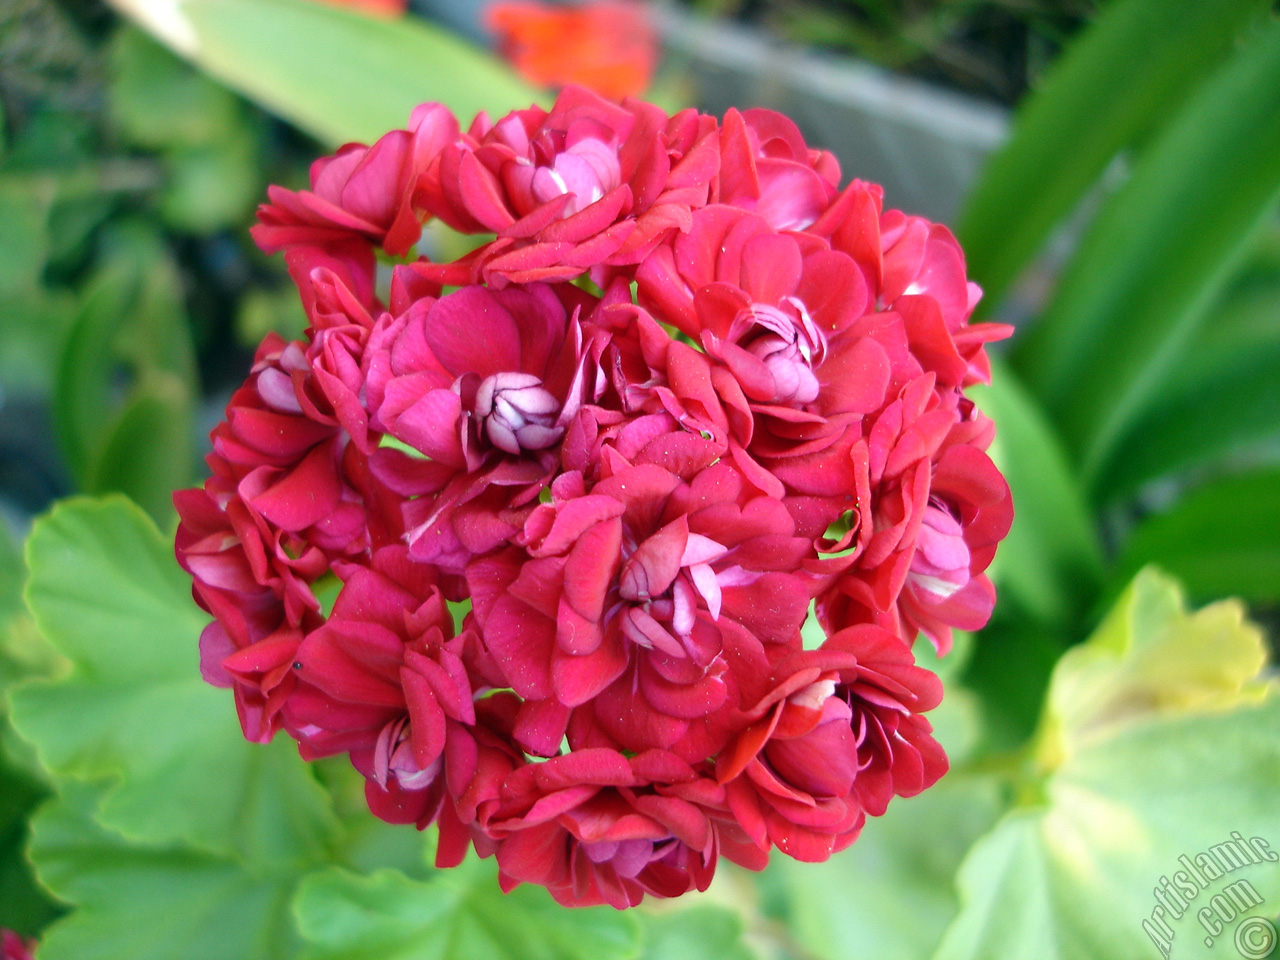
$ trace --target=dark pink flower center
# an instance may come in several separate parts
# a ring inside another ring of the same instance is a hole
[[[642,839],[631,839],[618,841],[585,841],[580,844],[587,857],[595,864],[609,863],[620,876],[632,878],[638,875],[654,857],[654,841]]]
[[[796,297],[786,297],[782,307],[754,303],[736,318],[731,328],[730,337],[763,362],[774,379],[775,401],[785,404],[803,404],[813,402],[819,395],[820,383],[812,370],[822,362],[826,351],[826,338],[811,318],[804,304]]]
[[[564,433],[564,428],[555,423],[561,407],[555,396],[543,387],[541,379],[532,374],[520,372],[503,372],[485,378],[477,389],[474,408],[479,430],[495,447],[517,456],[524,451],[546,449],[555,444]]]
[[[401,718],[386,725],[380,733],[375,745],[373,776],[384,789],[390,780],[395,780],[404,790],[422,790],[431,785],[442,769],[442,757],[438,757],[425,768],[420,766],[415,758],[407,718]]]
[[[564,194],[573,194],[572,198],[562,212],[562,216],[568,217],[590,205],[621,184],[621,172],[616,149],[598,139],[586,138],[577,142],[566,150],[555,155],[550,165],[537,166],[531,184],[531,192],[538,203],[544,203]]]
[[[514,161],[504,172],[510,197],[522,217],[541,205],[567,194],[572,197],[558,215],[562,218],[569,217],[591,205],[623,182],[617,145],[598,136],[583,135],[583,131],[571,129],[567,134],[556,136],[543,134],[530,142],[523,126],[517,118],[509,118],[498,125],[499,136],[516,154]]]
[[[678,537],[670,536],[670,525],[630,550],[624,541],[625,558],[616,590],[623,602],[616,611],[621,615],[621,628],[624,636],[644,649],[655,649],[677,658],[687,658],[693,655],[689,645],[700,598],[714,619],[719,617],[722,596],[720,578],[711,565],[727,554],[727,548],[706,536],[689,533],[681,545]]]

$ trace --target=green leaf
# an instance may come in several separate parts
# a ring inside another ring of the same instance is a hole
[[[109,91],[111,112],[123,135],[135,145],[154,150],[211,143],[239,126],[238,105],[234,95],[203,75],[138,29],[125,27],[116,32],[111,51],[112,77]]]
[[[23,769],[25,756],[14,756],[15,741],[5,713],[0,708],[0,926],[30,935],[58,914],[56,907],[36,884],[25,856],[27,821],[33,808],[46,794],[39,781]],[[20,641],[22,637],[15,623],[22,617],[21,588],[25,573],[20,553],[10,537],[7,522],[0,516],[0,693],[15,680],[37,670]]]
[[[98,791],[88,785],[67,783],[59,800],[45,806],[34,819],[31,852],[41,884],[76,908],[41,934],[40,960],[293,960],[297,941],[289,909],[298,874],[290,868],[251,872],[233,860],[183,847],[129,841],[95,823],[94,812],[99,803]]]
[[[466,124],[481,109],[496,114],[531,103],[538,95],[496,59],[450,34],[414,18],[380,19],[308,0],[184,0],[182,4],[148,5],[135,0],[113,0],[118,7],[218,79],[325,142],[369,141],[406,123],[413,107],[428,100],[446,103]]]
[[[79,499],[65,502],[38,521],[27,543],[27,602],[41,632],[73,665],[65,679],[33,681],[12,692],[12,722],[21,735],[36,745],[41,763],[58,778],[110,779],[97,814],[104,826],[139,841],[158,844],[179,842],[254,863],[309,858],[327,849],[334,823],[327,797],[285,739],[266,746],[247,743],[241,737],[230,695],[205,685],[198,672],[197,638],[207,619],[191,602],[189,581],[173,560],[171,545],[137,507],[117,497],[99,501]]]
[[[990,453],[1010,484],[1015,510],[1014,524],[1000,548],[992,572],[1003,604],[1010,601],[1040,623],[1061,624],[1089,605],[1102,577],[1102,553],[1079,483],[1054,432],[1035,400],[1024,390],[1010,370],[997,363],[990,386],[974,387],[972,397],[997,426],[997,437]]]
[[[15,542],[7,520],[0,515],[0,630],[22,611],[21,588],[25,571],[21,552]],[[0,681],[4,680],[4,674],[0,672]]]
[[[57,908],[36,884],[25,856],[27,836],[27,821],[32,809],[45,796],[39,786],[4,762],[4,756],[0,752],[0,928],[14,929],[30,935],[58,914]],[[0,729],[5,725],[0,717]]]
[[[191,483],[195,472],[195,452],[191,426],[194,413],[190,386],[165,371],[154,371],[142,382],[110,431],[85,486],[88,492],[122,491],[155,518],[168,518],[173,512],[171,500],[173,490]]]
[[[953,886],[955,872],[970,846],[995,823],[1003,809],[1001,793],[993,779],[950,775],[916,798],[894,800],[883,817],[869,819],[855,845],[823,863],[801,863],[776,855],[768,870],[782,888],[784,914],[790,933],[817,959],[838,960],[864,955],[879,960],[920,960],[928,955],[960,907]]]
[[[1231,883],[1246,879],[1273,911],[1280,894],[1280,870],[1258,857],[1221,879],[1211,878],[1188,895],[1193,903],[1180,922],[1169,915],[1152,892],[1181,868],[1179,856],[1193,859],[1238,834],[1275,841],[1274,785],[1280,775],[1280,701],[1258,677],[1266,652],[1259,630],[1243,621],[1239,604],[1225,601],[1188,615],[1176,584],[1150,571],[1140,576],[1089,642],[1065,654],[1054,674],[1032,780],[1023,786],[1023,806],[1009,813],[967,856],[958,876],[962,905],[934,960],[1063,960],[1168,955],[1172,939],[1193,949],[1178,956],[1233,956],[1234,944],[1229,932],[1208,953],[1198,949],[1205,936],[1194,917]],[[1153,940],[1142,922],[1167,921],[1174,936]]]
[[[1180,578],[1195,596],[1208,597],[1233,592],[1259,604],[1280,602],[1280,468],[1266,471],[1220,478],[1193,491],[1166,512],[1154,515],[1133,532],[1117,565],[1121,573],[1130,573],[1149,563],[1158,564]]]
[[[273,289],[260,286],[249,288],[241,299],[235,322],[236,342],[248,349],[254,349],[271,332],[279,333],[285,340],[300,339],[304,336],[308,321],[296,289],[292,284],[284,284]]]
[[[431,857],[424,855],[427,845],[437,837],[434,831],[419,833],[407,829],[402,825],[389,823],[374,816],[369,808],[365,790],[367,782],[364,776],[354,769],[348,757],[344,755],[312,762],[310,766],[330,796],[342,827],[333,859],[334,864],[362,873],[389,867],[416,878],[425,877],[429,870],[427,862]]]
[[[1171,945],[1175,956],[1238,958],[1231,924],[1209,950],[1196,914],[1238,880],[1249,883],[1266,906],[1245,912],[1273,916],[1280,897],[1280,871],[1270,862],[1251,864],[1197,887],[1183,918],[1175,920],[1153,895],[1165,877],[1175,882],[1181,857],[1213,856],[1211,848],[1233,840],[1233,830],[1245,838],[1261,837],[1277,846],[1274,786],[1280,776],[1280,699],[1273,697],[1267,704],[1213,716],[1177,716],[1133,724],[1073,755],[1048,780],[1044,805],[1013,811],[970,852],[958,876],[963,908],[947,933],[934,960],[1096,960],[1100,957],[1159,957]],[[1173,939],[1166,937],[1156,921],[1168,922]],[[1143,926],[1144,920],[1159,937],[1155,941]]]
[[[1214,311],[1214,320],[1198,334],[1193,349],[1185,353],[1162,393],[1116,451],[1095,484],[1100,502],[1117,501],[1138,491],[1146,483],[1228,463],[1276,463],[1280,458],[1280,310],[1280,279],[1236,296]],[[1237,588],[1230,585],[1213,593],[1231,592]]]
[[[458,867],[438,872],[427,882],[413,880],[394,870],[383,870],[361,877],[336,867],[308,877],[301,886],[295,906],[302,935],[312,946],[302,955],[309,960],[577,960],[620,960],[634,956],[639,947],[637,922],[629,915],[606,907],[567,910],[555,903],[544,889],[524,885],[506,896],[499,890],[494,862],[471,858]]]
[[[1054,225],[1074,207],[1120,150],[1137,142],[1162,122],[1227,54],[1244,26],[1267,8],[1261,0],[1120,0],[1105,7],[1090,28],[1064,54],[1039,88],[1021,107],[1011,141],[991,159],[962,216],[958,232],[966,252],[970,273],[985,288],[987,309],[996,304],[1043,244]]]
[[[1051,308],[1020,342],[1015,355],[1026,382],[1036,385],[1081,467],[1086,482],[1094,482],[1135,422],[1163,390],[1166,379],[1280,195],[1280,111],[1275,110],[1275,90],[1280,88],[1280,24],[1272,24],[1257,35],[1202,87],[1141,158],[1128,183],[1102,210],[1061,280]]]
[[[17,293],[34,291],[38,286],[49,253],[48,216],[55,195],[52,181],[40,178],[6,177],[0,180],[0,293],[7,298]]]
[[[42,401],[52,394],[56,371],[68,332],[78,313],[76,298],[64,290],[42,288],[25,293],[6,296],[0,315],[0,341],[5,345],[0,354],[0,382],[8,395],[39,397]]]
[[[172,149],[165,157],[168,180],[161,202],[161,212],[166,222],[185,232],[205,234],[221,229],[243,230],[258,200],[265,191],[259,156],[260,146],[248,131],[238,127],[212,143]]]
[[[638,960],[755,960],[754,955],[743,942],[744,923],[740,913],[708,902],[688,908],[675,907],[640,913],[645,946]]]
[[[191,432],[190,413],[196,381],[194,353],[183,307],[182,285],[176,266],[153,230],[139,224],[126,224],[105,237],[102,264],[88,285],[81,311],[69,334],[59,363],[54,408],[59,440],[81,488],[101,490],[94,483],[104,456],[120,454],[110,447],[112,433],[118,427],[138,384],[155,383],[154,374],[170,374],[163,398],[173,402],[167,436]],[[149,411],[128,411],[130,418],[153,416]],[[119,469],[107,464],[107,475],[119,476]],[[185,392],[189,399],[177,403],[177,392]],[[125,430],[136,430],[136,424],[125,424]],[[189,451],[189,439],[182,445]]]
[[[974,399],[997,424],[997,436],[990,453],[1010,484],[1015,512],[1014,523],[990,570],[999,595],[992,622],[984,629],[963,675],[965,683],[981,699],[984,722],[981,734],[983,752],[1009,751],[1029,738],[1037,723],[1049,675],[1063,648],[1066,637],[1088,611],[1101,588],[1103,576],[1102,551],[1078,481],[1053,428],[1038,405],[1003,364],[995,364],[992,387],[973,388]]]
[[[1267,692],[1265,683],[1253,683],[1266,663],[1266,644],[1260,629],[1245,620],[1244,606],[1235,600],[1221,601],[1189,614],[1179,585],[1153,568],[1140,572],[1087,642],[1068,651],[1060,660],[1052,676],[1040,738],[1040,761],[1051,768],[1091,739],[1108,734],[1114,728],[1155,714],[1228,709],[1240,703],[1258,699]]]

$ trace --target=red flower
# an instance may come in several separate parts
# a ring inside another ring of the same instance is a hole
[[[1012,523],[1013,507],[1007,484],[982,449],[990,440],[989,421],[973,410],[972,419],[957,421],[958,414],[946,406],[913,408],[913,404],[929,404],[937,398],[921,381],[872,428],[869,447],[855,448],[855,461],[867,472],[860,486],[876,492],[863,497],[844,537],[826,546],[831,552],[853,549],[839,562],[828,567],[844,570],[818,602],[818,615],[831,630],[853,622],[874,622],[909,638],[922,629],[944,655],[950,648],[953,628],[974,630],[986,625],[994,603],[994,588],[983,573]],[[886,451],[885,422],[915,422]]]
[[[639,95],[649,86],[658,58],[658,38],[645,6],[632,0],[596,0],[574,7],[562,7],[525,0],[490,4],[486,11],[486,23],[497,35],[497,49],[527,81],[540,86],[581,85],[605,97],[616,99]]]
[[[619,105],[570,86],[550,112],[534,107],[461,130],[443,106],[419,107],[409,128],[317,162],[309,192],[273,191],[254,234],[265,249],[283,249],[309,322],[305,341],[268,339],[214,434],[205,488],[178,493],[177,554],[212,622],[200,638],[202,674],[233,691],[245,736],[262,741],[285,728],[307,759],[346,753],[365,777],[369,808],[388,822],[439,825],[438,866],[457,865],[469,850],[497,858],[503,887],[538,882],[562,903],[627,905],[708,886],[719,855],[759,870],[772,850],[816,861],[853,842],[866,818],[932,784],[947,768],[924,714],[939,702],[942,687],[910,654],[917,631],[946,652],[953,629],[981,627],[995,602],[986,570],[1013,517],[1007,485],[985,453],[995,429],[962,392],[990,375],[984,347],[1008,328],[967,323],[978,295],[947,229],[882,207],[880,189],[857,181],[840,191],[838,165],[779,114],[755,110],[715,118],[629,101]],[[406,255],[428,215],[485,238],[455,263],[401,262],[380,278],[373,248]],[[332,573],[343,587],[326,617],[314,586]],[[805,652],[800,631],[812,609],[827,640]],[[456,635],[450,603],[471,602]]]
[[[462,659],[466,639],[453,637],[453,623],[431,567],[410,561],[404,547],[388,547],[375,554],[371,568],[355,565],[341,569],[347,578],[326,624],[308,634],[296,650],[292,667],[298,683],[283,709],[286,722],[307,760],[346,752],[369,781],[368,795],[375,813],[394,822],[416,822],[423,827],[436,816],[445,793],[441,770],[447,735],[466,735],[456,728],[475,724],[471,681]]]
[[[711,718],[734,690],[733,663],[767,663],[766,646],[795,646],[811,595],[808,582],[796,573],[807,548],[781,503],[755,493],[729,464],[701,465],[691,483],[655,464],[619,465],[615,472],[588,489],[579,474],[564,474],[552,487],[553,500],[532,512],[521,539],[528,551],[512,550],[469,566],[467,575],[485,645],[517,693],[528,701],[516,734],[529,750],[545,755],[557,751],[573,708],[582,709],[570,732],[571,743],[585,739],[635,751],[655,747],[706,757],[723,736]]]
[[[830,206],[837,196],[840,174],[838,162],[832,153],[809,148],[793,122],[777,112],[756,108],[741,113],[732,109],[726,113],[721,133],[721,168],[713,201],[742,208],[757,213],[775,229],[802,230],[813,224]]]
[[[895,314],[868,314],[870,299],[863,273],[850,255],[829,249],[822,240],[772,228],[762,217],[736,208],[714,205],[695,212],[691,231],[653,253],[637,271],[640,300],[657,316],[664,317],[704,348],[701,354],[673,341],[662,341],[649,355],[666,354],[652,366],[681,401],[696,400],[714,423],[728,428],[730,451],[761,489],[781,497],[784,483],[803,495],[838,486],[844,494],[852,489],[847,433],[888,400],[891,386],[920,369],[910,354],[901,318]]]
[[[797,860],[819,861],[854,842],[867,814],[882,815],[893,795],[912,796],[934,783],[947,769],[946,756],[931,735],[931,725],[920,715],[938,704],[943,691],[937,677],[914,664],[908,645],[896,635],[872,626],[858,626],[835,633],[818,650],[801,653],[777,668],[775,685],[747,715],[751,722],[717,761],[717,779],[726,786],[729,806],[748,834],[763,848],[772,843]]]
[[[930,493],[899,609],[909,627],[922,629],[943,652],[950,646],[952,628],[973,631],[985,626],[995,605],[995,590],[983,572],[994,558],[997,545],[1011,529],[1013,506],[1007,482],[984,453],[972,446],[959,445],[949,448],[936,467]]]
[[[422,228],[411,202],[420,177],[442,148],[458,139],[458,122],[441,104],[424,104],[413,111],[408,130],[390,131],[371,146],[347,144],[334,155],[315,161],[310,172],[311,189],[294,192],[273,185],[267,192],[272,203],[259,207],[259,224],[250,232],[266,253],[300,245],[324,245],[357,235],[397,256],[405,254],[417,241]]]
[[[990,371],[984,348],[985,343],[1009,337],[1013,328],[1004,324],[967,324],[982,291],[966,278],[963,252],[951,232],[944,226],[894,210],[882,212],[883,188],[855,180],[808,230],[829,239],[832,248],[848,253],[860,266],[877,309],[897,311],[903,316],[912,350],[926,370],[934,372],[941,384],[956,388],[989,381]]]
[[[366,395],[376,426],[420,453],[425,460],[384,449],[374,460],[380,476],[402,493],[417,496],[403,506],[408,540],[415,560],[435,562],[459,573],[471,555],[486,552],[511,538],[522,524],[522,511],[555,473],[557,445],[582,401],[589,377],[589,357],[578,315],[595,301],[574,287],[533,284],[496,291],[473,285],[444,297],[419,299],[399,318],[386,315],[371,339]]]
[[[606,903],[621,909],[639,903],[646,894],[669,898],[710,884],[718,853],[717,835],[701,801],[722,799],[723,791],[674,755],[652,750],[630,758],[610,749],[585,749],[538,764],[525,764],[505,780],[488,829],[498,841],[497,859],[504,891],[526,881],[545,886],[559,902],[573,907]]]
[[[536,107],[515,111],[493,125],[483,113],[460,143],[445,147],[423,182],[418,200],[428,211],[461,232],[495,232],[498,237],[449,267],[430,269],[430,277],[455,286],[481,280],[495,284],[576,278],[591,270],[602,281],[609,266],[635,264],[672,232],[688,228],[690,210],[706,203],[719,152],[714,125],[688,110],[670,119],[655,106],[635,101],[615,105],[578,86],[563,90],[550,113]]]

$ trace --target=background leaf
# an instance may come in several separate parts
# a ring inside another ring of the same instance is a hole
[[[194,415],[191,387],[169,372],[156,370],[145,376],[109,431],[84,486],[91,491],[121,491],[155,518],[172,514],[172,492],[190,482],[195,454],[191,425]]]
[[[1220,478],[1190,493],[1167,512],[1153,515],[1133,532],[1117,565],[1118,573],[1126,574],[1154,562],[1177,576],[1196,597],[1207,598],[1235,592],[1258,604],[1280,602],[1280,468],[1266,471]]]
[[[993,366],[992,386],[973,387],[971,394],[982,410],[996,422],[997,436],[990,453],[1010,485],[1015,509],[1014,525],[999,550],[992,573],[1001,593],[1002,607],[1014,602],[1020,611],[1043,623],[1062,625],[1090,603],[1102,577],[1102,554],[1091,516],[1081,494],[1080,486],[1052,426],[1036,403],[1003,363]]]
[[[1052,768],[1089,741],[1112,733],[1114,728],[1158,714],[1229,709],[1237,704],[1256,701],[1266,692],[1265,683],[1254,683],[1267,661],[1267,648],[1260,630],[1246,620],[1243,605],[1234,600],[1219,601],[1189,614],[1180,585],[1151,567],[1138,574],[1088,641],[1064,653],[1053,674],[1040,734],[1040,763]]]
[[[495,115],[530,104],[538,95],[497,60],[450,33],[410,18],[384,19],[306,0],[185,0],[179,5],[152,4],[142,0],[113,0],[114,5],[187,55],[203,69],[261,105],[329,144],[372,140],[388,130],[403,127],[416,104],[438,100],[456,111],[465,126],[482,109]]]
[[[1232,831],[1275,843],[1274,784],[1280,775],[1280,697],[1267,696],[1263,684],[1248,682],[1263,665],[1265,654],[1259,630],[1242,621],[1240,605],[1227,601],[1187,615],[1176,585],[1152,572],[1140,576],[1090,642],[1067,653],[1055,672],[1033,780],[1024,783],[1022,806],[1010,813],[967,856],[958,876],[963,905],[934,960],[1045,960],[1155,956],[1156,944],[1141,925],[1158,907],[1153,890],[1180,869],[1178,856],[1192,857],[1232,838]],[[1196,894],[1199,907],[1234,880],[1246,879],[1273,911],[1280,889],[1280,867],[1265,861],[1248,865]],[[1178,956],[1239,956],[1229,932],[1208,952],[1198,950],[1204,937],[1190,909],[1173,928],[1178,942],[1194,948]]]
[[[250,872],[234,860],[180,846],[129,841],[96,823],[93,811],[101,805],[100,792],[89,785],[67,783],[60,798],[44,807],[34,819],[31,852],[41,883],[76,909],[41,933],[40,957],[47,960],[292,960],[297,942],[288,909],[297,879],[296,869],[285,867]]]
[[[801,863],[776,854],[768,872],[780,889],[782,914],[791,936],[816,958],[842,960],[863,955],[880,960],[918,960],[927,957],[958,910],[954,873],[971,845],[994,825],[1004,807],[999,787],[993,780],[951,774],[917,798],[895,800],[882,817],[870,819],[855,845],[823,863]]]
[[[1143,155],[1130,180],[1100,213],[1058,285],[1057,296],[1041,320],[1021,338],[1015,350],[1016,368],[1043,398],[1089,483],[1097,478],[1123,438],[1163,388],[1165,380],[1280,195],[1280,111],[1276,111],[1274,91],[1280,88],[1280,23],[1259,31],[1191,100]]]
[[[27,758],[19,753],[21,745],[15,742],[5,711],[0,708],[0,927],[31,934],[57,915],[58,909],[35,882],[25,855],[29,817],[36,804],[46,796],[45,788],[23,762]],[[42,665],[23,641],[27,638],[17,623],[22,619],[21,588],[25,573],[20,552],[12,542],[4,519],[0,516],[0,695],[15,680],[38,670]]]
[[[21,735],[35,744],[42,764],[58,777],[112,780],[97,814],[104,826],[140,841],[157,844],[180,842],[255,863],[310,857],[327,848],[334,824],[327,797],[285,739],[264,747],[243,741],[228,694],[205,685],[198,672],[197,637],[207,618],[191,603],[188,580],[172,558],[171,547],[139,509],[120,497],[101,501],[67,500],[37,522],[26,547],[30,577],[26,597],[39,629],[73,665],[65,679],[31,681],[11,694],[12,721]]]
[[[692,907],[671,907],[644,912],[639,915],[644,936],[644,948],[638,960],[755,960],[755,956],[743,941],[744,924],[740,913],[722,906],[708,903],[700,903]]]
[[[296,908],[302,935],[312,945],[304,955],[309,960],[533,960],[621,960],[634,956],[639,948],[638,925],[630,914],[603,907],[568,910],[557,905],[545,890],[524,885],[505,896],[498,887],[496,864],[471,858],[456,868],[437,872],[426,882],[413,880],[394,870],[382,870],[364,877],[336,868],[308,877],[299,890]]]
[[[103,239],[104,260],[87,286],[80,313],[61,352],[53,408],[62,449],[81,489],[93,493],[116,489],[135,494],[159,518],[173,513],[160,488],[182,486],[193,475],[193,405],[198,382],[190,329],[185,317],[182,286],[177,269],[154,230],[140,224],[120,226]],[[161,433],[159,437],[140,442],[146,431]]]
[[[1099,957],[1156,957],[1158,950],[1141,925],[1158,905],[1152,891],[1179,868],[1178,856],[1192,857],[1230,839],[1232,831],[1276,841],[1274,784],[1280,775],[1280,700],[1225,715],[1168,719],[1135,725],[1071,758],[1048,782],[1046,805],[1012,812],[970,852],[958,877],[964,906],[936,954],[934,960],[1095,960]],[[1269,907],[1262,910],[1272,916],[1280,894],[1280,870],[1265,862],[1239,871],[1201,893],[1186,916],[1173,923],[1177,955],[1240,958],[1229,931],[1211,951],[1202,948],[1204,935],[1193,912],[1235,879],[1247,879]]]
[[[0,753],[0,928],[14,929],[27,934],[33,933],[56,916],[59,910],[36,884],[25,856],[30,813],[35,806],[44,796],[44,791],[21,772],[10,767]]]
[[[1204,325],[1160,391],[1095,481],[1098,503],[1118,502],[1151,482],[1190,474],[1220,471],[1226,465],[1280,463],[1280,289],[1280,269],[1273,267],[1262,277],[1247,278],[1232,295],[1214,308],[1211,322]]]
[[[1197,83],[1230,53],[1234,40],[1248,22],[1266,10],[1267,4],[1256,0],[1118,0],[1104,8],[1090,28],[1067,50],[1034,94],[1021,105],[1012,140],[990,160],[963,213],[958,232],[966,253],[970,273],[985,289],[984,311],[997,305],[1013,281],[1041,247],[1053,226],[1077,203],[1120,149],[1135,144],[1173,112]]]

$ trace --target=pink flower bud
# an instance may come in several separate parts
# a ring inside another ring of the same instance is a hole
[[[747,349],[751,353],[763,361],[773,377],[776,389],[776,398],[779,402],[797,404],[809,403],[817,398],[820,388],[818,381],[796,342],[774,335],[767,335],[754,340]]]
[[[541,450],[552,446],[565,431],[555,423],[561,406],[552,394],[543,387],[541,379],[532,374],[517,372],[504,372],[486,377],[477,390],[475,402],[475,415],[482,425],[482,431],[496,447],[517,456],[524,450]]]
[[[924,515],[918,536],[915,555],[912,560],[909,580],[918,588],[943,599],[949,597],[967,584],[970,578],[970,552],[965,542],[962,525],[942,503],[932,497]]]

